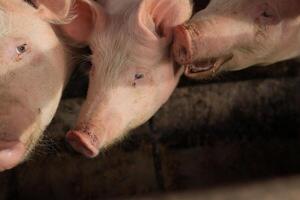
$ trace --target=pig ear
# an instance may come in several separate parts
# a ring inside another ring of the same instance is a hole
[[[37,0],[38,4],[37,5],[39,14],[44,18],[52,23],[57,24],[57,26],[63,33],[66,38],[76,43],[82,44],[88,42],[93,31],[94,31],[96,19],[99,20],[104,20],[104,14],[103,10],[101,6],[90,0]],[[97,19],[101,17],[102,19]]]
[[[141,24],[145,29],[149,30],[157,36],[160,37],[166,37],[170,39],[172,36],[172,29],[176,26],[181,24],[191,18],[192,12],[192,5],[191,0],[142,0],[139,11],[138,16],[139,24]]]
[[[44,19],[53,23],[66,23],[66,22],[71,20],[74,15],[73,16],[71,12],[75,5],[76,0],[34,0],[33,2],[34,6],[38,9],[38,14]]]

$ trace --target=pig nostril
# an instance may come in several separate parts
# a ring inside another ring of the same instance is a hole
[[[177,57],[177,62],[179,62],[181,64],[185,64],[189,62],[189,54],[188,50],[185,46],[181,45],[177,48],[177,54],[176,59]]]
[[[182,47],[179,48],[179,55],[183,56],[184,57],[188,56],[187,55],[187,51],[188,52],[186,48],[182,46]]]

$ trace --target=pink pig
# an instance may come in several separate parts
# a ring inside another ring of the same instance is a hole
[[[100,149],[104,148],[123,137],[129,131],[145,122],[166,102],[178,83],[179,78],[183,72],[182,68],[175,65],[169,53],[169,48],[172,41],[172,28],[183,23],[190,18],[192,11],[192,6],[189,0],[115,0],[103,1],[105,7],[90,0],[77,0],[74,12],[79,15],[72,24],[86,27],[74,37],[74,31],[71,26],[63,29],[67,36],[77,42],[90,44],[93,54],[91,58],[93,65],[90,75],[90,84],[86,101],[83,106],[75,129],[67,133],[67,139],[75,149],[88,157],[94,157],[98,155]]]
[[[207,8],[197,13],[190,21],[183,25],[179,25],[174,31],[175,37],[173,47],[173,54],[177,62],[186,66],[185,73],[188,77],[197,78],[204,78],[212,76],[217,73],[223,71],[239,70],[256,64],[261,65],[268,65],[280,61],[300,56],[300,1],[298,0],[211,0]]]
[[[12,168],[27,158],[55,113],[62,94],[63,89],[72,70],[72,56],[71,49],[60,40],[49,22],[62,23],[68,23],[65,13],[69,13],[68,6],[57,8],[46,0],[36,0],[34,6],[40,8],[37,9],[25,2],[20,0],[0,0],[0,72],[0,171]]]

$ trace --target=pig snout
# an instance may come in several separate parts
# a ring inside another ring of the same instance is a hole
[[[72,130],[68,132],[66,138],[69,143],[77,152],[81,153],[85,156],[89,158],[93,158],[97,156],[99,153],[99,140],[96,134],[89,130],[86,130],[83,129],[79,130]]]
[[[0,141],[0,172],[6,170],[10,169],[18,165],[24,158],[26,154],[26,146],[22,143],[18,141]]]
[[[111,111],[113,109],[103,110],[95,109],[90,103],[85,103],[79,117],[77,124],[74,129],[71,130],[67,133],[66,138],[67,142],[78,152],[89,158],[93,158],[99,155],[100,150],[107,147],[113,143],[118,137],[122,133],[127,131],[124,128],[124,121],[115,113]],[[104,113],[102,116],[102,111]]]
[[[233,58],[232,49],[241,39],[246,34],[236,34],[229,28],[225,24],[234,23],[227,19],[215,18],[216,19],[202,20],[194,20],[179,26],[175,27],[173,31],[174,35],[174,39],[172,47],[172,51],[175,61],[185,67],[185,75],[191,78],[201,78],[215,75],[215,73],[221,70],[222,66]],[[219,28],[213,24],[221,24]],[[222,30],[221,34],[218,30]]]
[[[186,24],[177,26],[174,30],[174,42],[172,48],[175,61],[185,67],[185,75],[191,78],[200,78],[214,75],[218,71],[222,64],[230,58],[230,56],[222,56],[217,53],[214,48],[219,48],[220,44],[216,47],[217,40],[213,38],[213,34],[209,34],[201,29],[201,24],[193,23]],[[224,46],[224,42],[222,45]]]
[[[197,30],[195,29],[188,28],[188,26],[182,25],[178,25],[174,30],[174,35],[173,52],[174,58],[178,63],[183,64],[188,64],[192,63],[195,59],[194,51],[196,50],[194,46],[192,46],[192,41],[195,40],[193,37],[197,37]],[[192,27],[194,26],[189,26]]]

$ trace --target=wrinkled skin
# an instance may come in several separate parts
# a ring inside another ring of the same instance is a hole
[[[17,0],[0,0],[0,100],[0,171],[12,168],[27,158],[42,134],[46,127],[50,122],[57,108],[62,92],[63,88],[72,69],[69,65],[70,55],[67,51],[67,49],[58,38],[48,21],[48,17],[40,10],[39,11],[23,1]]]
[[[177,68],[169,54],[169,49],[172,39],[172,28],[183,23],[191,17],[192,7],[189,0],[126,0],[122,1],[118,0],[105,1],[105,7],[87,0],[83,1],[78,0],[76,8],[77,18],[71,23],[76,26],[85,26],[87,30],[92,30],[92,32],[84,31],[77,34],[72,39],[80,43],[89,43],[93,53],[91,58],[93,66],[90,75],[90,83],[87,98],[81,110],[77,124],[74,129],[67,134],[67,139],[75,149],[88,157],[94,157],[98,155],[100,149],[108,146],[115,141],[120,139],[129,131],[145,122],[166,102],[178,83],[179,78],[183,72],[182,68]],[[68,34],[73,33],[71,26],[63,30]]]
[[[195,78],[208,78],[222,71],[230,71],[243,69],[253,65],[266,65],[300,56],[300,1],[296,0],[232,0],[228,1],[222,0],[211,0],[207,8],[199,12],[188,22],[175,28],[174,33],[173,55],[178,63],[185,65],[185,73],[188,77]]]

